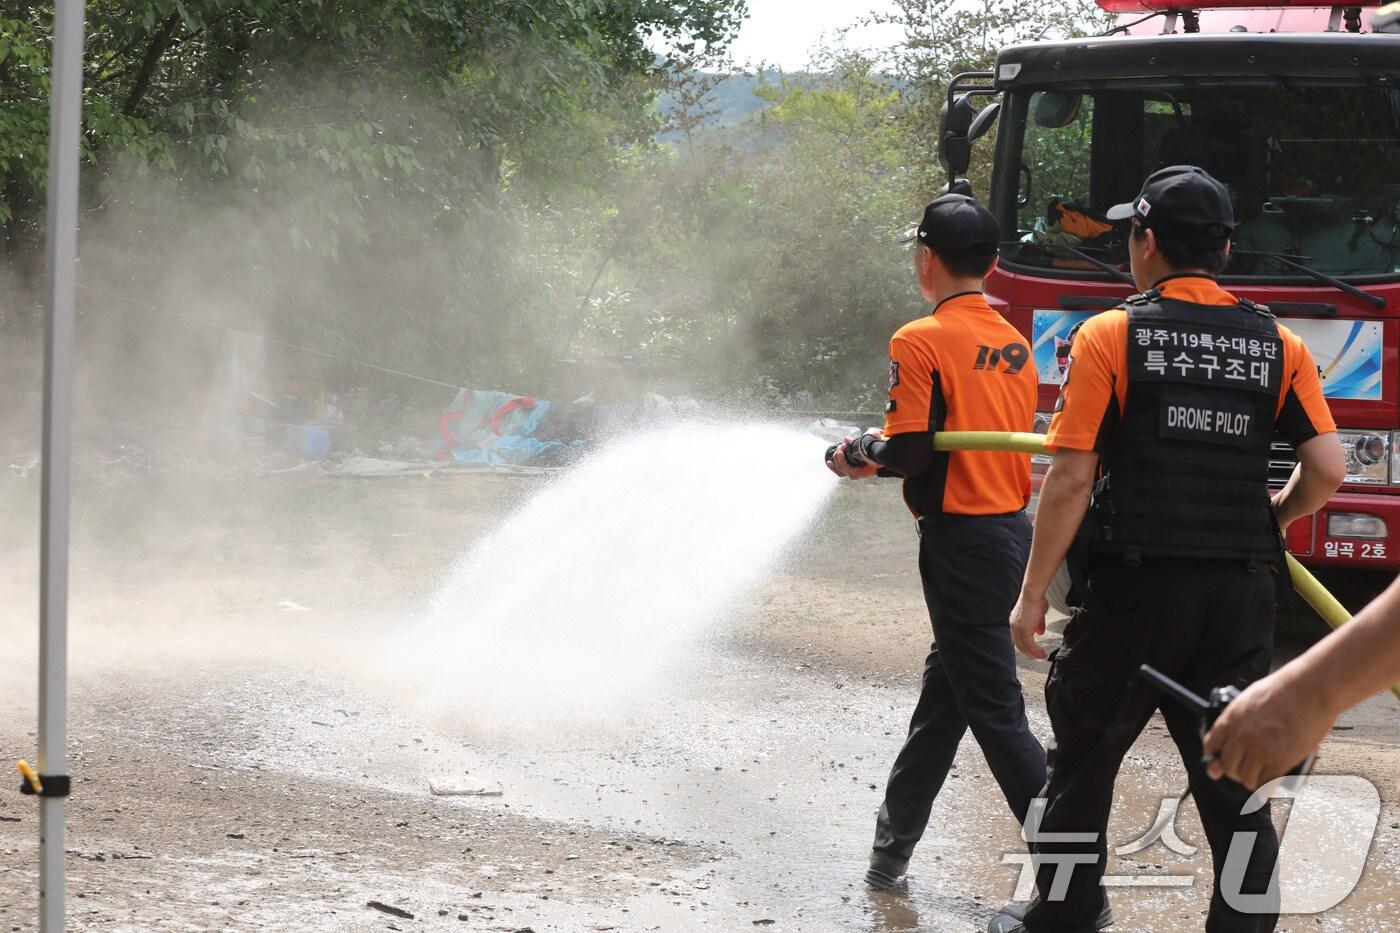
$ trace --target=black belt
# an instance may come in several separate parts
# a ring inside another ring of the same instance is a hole
[[[1026,511],[1022,509],[1010,512],[983,514],[951,513],[942,512],[924,516],[919,516],[915,519],[917,532],[921,537],[926,527],[935,527],[941,524],[959,524],[966,521],[1001,520],[1023,515]]]

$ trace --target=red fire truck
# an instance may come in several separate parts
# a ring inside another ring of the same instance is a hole
[[[1185,163],[1203,166],[1229,187],[1236,205],[1237,226],[1223,283],[1234,292],[1266,304],[1307,342],[1316,358],[1347,457],[1347,484],[1323,511],[1288,530],[1289,549],[1355,598],[1400,570],[1400,36],[1373,32],[1363,5],[1327,7],[1291,2],[1185,2],[1181,0],[1098,0],[1119,23],[1102,37],[1021,44],[1001,51],[994,72],[961,74],[951,83],[940,152],[954,190],[966,190],[972,144],[998,122],[988,203],[1006,232],[1001,261],[986,285],[990,300],[1031,339],[1041,382],[1042,431],[1058,391],[1074,326],[1090,315],[1114,306],[1135,290],[1127,274],[1126,230],[1102,217],[1108,206],[1132,199],[1145,176],[1161,166]],[[1282,485],[1294,467],[1291,447],[1278,444],[1270,481]]]

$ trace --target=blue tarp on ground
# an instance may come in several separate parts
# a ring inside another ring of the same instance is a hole
[[[566,446],[558,440],[540,440],[535,435],[552,407],[551,401],[487,390],[462,390],[440,417],[439,426],[443,448],[439,456],[443,459],[451,458],[461,463],[496,465],[502,464],[519,465],[528,463],[548,452]]]

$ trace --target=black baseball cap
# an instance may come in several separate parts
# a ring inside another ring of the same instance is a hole
[[[994,216],[974,198],[960,194],[944,194],[930,203],[926,208],[921,222],[901,236],[900,241],[906,243],[916,241],[929,247],[941,257],[990,261],[999,254],[1000,228]]]
[[[1116,221],[1136,218],[1141,225],[1202,248],[1223,250],[1236,224],[1229,193],[1225,186],[1201,168],[1188,165],[1177,165],[1161,169],[1148,176],[1139,195],[1134,201],[1114,206],[1106,212],[1106,218]]]

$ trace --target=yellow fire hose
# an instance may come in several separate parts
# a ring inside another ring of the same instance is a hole
[[[934,449],[938,451],[967,451],[972,450],[1017,452],[1031,454],[1049,454],[1043,435],[1027,432],[942,431],[934,434]]]
[[[1032,454],[1049,454],[1042,435],[1026,432],[983,432],[973,431],[945,432],[934,434],[934,448],[939,451],[964,451],[973,450],[1014,452]],[[1290,554],[1284,554],[1292,585],[1306,603],[1332,628],[1337,629],[1351,620],[1351,614],[1317,579],[1313,574]],[[1392,686],[1390,692],[1400,700],[1400,686]]]

